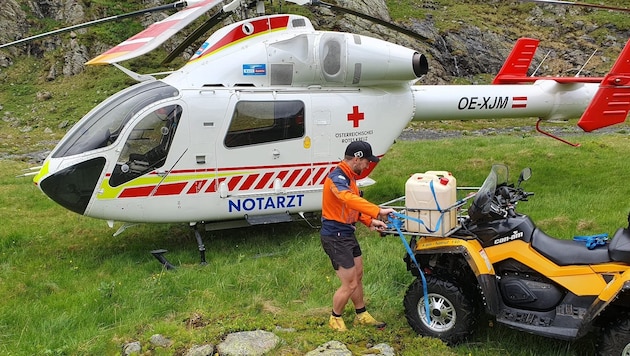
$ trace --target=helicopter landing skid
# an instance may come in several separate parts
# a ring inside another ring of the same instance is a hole
[[[197,228],[197,224],[191,226],[194,232],[194,234],[198,244],[198,248],[200,255],[200,263],[201,265],[205,265],[207,264],[205,256],[205,247],[200,233]]]
[[[192,224],[191,227],[193,231],[198,244],[198,248],[200,255],[200,265],[207,265],[205,254],[205,246],[203,243],[202,237],[197,228],[197,224]],[[169,262],[164,255],[168,251],[164,249],[152,250],[151,253],[167,270],[172,270],[177,268]]]

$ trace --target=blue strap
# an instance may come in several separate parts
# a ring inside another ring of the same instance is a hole
[[[398,218],[403,219],[411,220],[420,224],[426,229],[428,233],[434,233],[438,231],[439,231],[440,227],[444,214],[443,212],[442,212],[436,224],[435,230],[430,229],[430,227],[426,225],[422,219],[417,218],[402,214],[398,213],[394,213]]]
[[[442,210],[440,207],[436,194],[434,187],[433,180],[431,180],[429,184],[434,200],[436,204],[437,210],[442,211]]]
[[[399,218],[405,216],[395,212],[390,216],[388,225],[386,226],[390,229],[396,229],[407,252],[413,262],[418,270],[422,280],[423,289],[425,306],[425,312],[428,324],[431,324],[429,304],[427,283],[424,274],[421,269],[409,244],[402,233],[401,228],[404,222]]]
[[[596,247],[606,245],[606,244],[608,240],[608,235],[607,233],[603,233],[601,234],[593,235],[577,236],[573,237],[574,241],[581,241],[585,242],[586,246],[589,250],[595,249]]]

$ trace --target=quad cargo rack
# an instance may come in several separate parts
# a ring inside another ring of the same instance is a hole
[[[478,187],[457,187],[458,195],[464,195],[464,197],[458,200],[453,204],[445,208],[440,209],[434,208],[415,208],[407,206],[405,196],[394,199],[379,205],[382,208],[392,208],[400,214],[404,216],[404,223],[401,228],[401,232],[406,235],[417,236],[446,237],[452,235],[460,229],[462,221],[468,216],[467,202],[474,197],[479,189]],[[381,232],[384,234],[398,234],[398,232],[394,227]],[[461,192],[470,192],[465,195]]]

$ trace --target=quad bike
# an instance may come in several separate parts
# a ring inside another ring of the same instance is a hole
[[[630,355],[630,228],[619,228],[609,243],[599,237],[588,242],[553,238],[544,233],[528,216],[514,211],[518,201],[526,201],[533,193],[524,192],[520,185],[531,176],[531,169],[522,170],[518,184],[507,184],[507,166],[495,165],[479,190],[470,200],[467,215],[460,214],[457,226],[446,234],[411,234],[410,247],[404,259],[410,272],[417,277],[410,285],[404,298],[405,313],[409,324],[418,334],[438,338],[449,344],[456,344],[465,340],[473,331],[483,309],[498,322],[519,330],[548,337],[573,341],[596,329],[601,332],[595,349],[602,355]]]

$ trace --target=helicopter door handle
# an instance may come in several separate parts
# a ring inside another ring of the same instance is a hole
[[[273,149],[272,154],[274,159],[275,159],[279,158],[280,154],[279,150],[277,149]]]
[[[161,177],[164,177],[168,175],[169,171],[161,170],[160,170],[156,172],[157,175]]]

